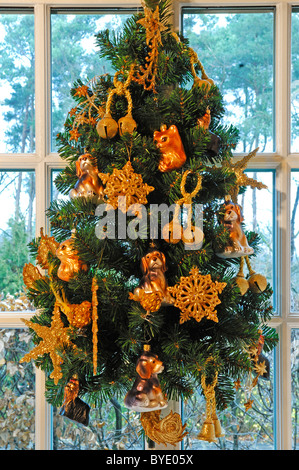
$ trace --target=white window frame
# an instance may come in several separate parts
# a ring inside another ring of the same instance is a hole
[[[179,30],[181,26],[181,7],[186,6],[208,7],[269,6],[276,6],[275,94],[276,152],[269,154],[260,154],[248,164],[248,169],[270,169],[276,171],[276,228],[277,277],[276,281],[277,303],[277,316],[271,320],[271,326],[276,327],[281,341],[276,349],[276,446],[277,450],[290,450],[292,445],[291,398],[291,366],[290,362],[291,328],[299,328],[299,314],[290,313],[290,209],[291,171],[299,168],[299,153],[290,153],[290,78],[291,14],[292,6],[299,6],[299,2],[268,0],[242,2],[233,0],[229,1],[224,0],[197,2],[190,0],[186,3],[173,0],[174,18],[174,29]],[[140,8],[141,2],[121,0],[114,3],[110,0],[89,0],[87,4],[82,0],[9,0],[0,7],[34,7],[35,21],[35,58],[36,70],[35,74],[36,150],[34,154],[0,154],[0,170],[31,169],[35,171],[36,187],[36,236],[39,236],[40,227],[48,228],[45,213],[50,201],[50,178],[51,170],[66,166],[59,155],[50,151],[50,8],[69,7],[107,7]],[[36,422],[35,433],[37,450],[51,449],[51,408],[44,399],[45,386],[45,374],[36,368]],[[32,312],[0,312],[0,327],[16,328],[25,327],[20,318],[31,318]],[[178,404],[174,404],[175,412],[179,409]]]

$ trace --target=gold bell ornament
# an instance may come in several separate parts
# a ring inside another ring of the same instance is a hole
[[[202,376],[201,383],[206,400],[206,417],[201,430],[196,439],[203,440],[209,442],[216,442],[216,438],[222,437],[223,434],[220,422],[216,414],[216,409],[215,388],[217,384],[218,380],[218,373],[216,370],[214,378],[211,384],[209,385],[206,384],[206,378],[204,373]]]
[[[118,120],[118,125],[119,133],[121,136],[126,133],[130,133],[131,134],[136,130],[137,126],[136,122],[132,117],[131,113],[130,111],[127,115],[123,117]]]
[[[260,274],[255,272],[252,268],[248,256],[240,257],[240,268],[236,277],[235,281],[239,289],[242,296],[250,289],[252,292],[257,294],[263,292],[266,288],[268,283],[266,277]],[[247,279],[245,278],[243,269],[244,267],[244,260],[248,268],[249,274],[249,278]]]
[[[109,93],[106,105],[106,111],[104,117],[98,122],[97,127],[97,131],[100,137],[107,139],[108,138],[113,138],[119,132],[120,136],[127,132],[132,133],[136,130],[137,126],[136,122],[132,117],[132,112],[133,104],[131,95],[128,88],[132,81],[133,77],[134,67],[133,63],[125,81],[118,80],[119,75],[124,73],[123,71],[119,71],[115,74],[113,82],[114,87]],[[110,109],[114,95],[120,96],[124,95],[126,99],[128,104],[128,108],[126,116],[120,118],[118,122],[117,122],[112,118]]]
[[[118,124],[112,117],[110,113],[106,113],[103,118],[99,121],[96,128],[99,135],[101,137],[105,139],[112,138],[118,133]]]

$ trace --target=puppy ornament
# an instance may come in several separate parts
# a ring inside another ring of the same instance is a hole
[[[217,253],[217,255],[222,258],[236,258],[253,254],[254,252],[253,248],[248,245],[248,242],[241,225],[244,219],[242,213],[241,206],[236,203],[232,202],[230,195],[225,197],[224,213],[221,217],[220,222],[228,229],[229,233],[229,244],[225,248],[223,252]]]
[[[168,404],[162,392],[157,374],[161,373],[164,369],[163,363],[158,359],[157,355],[151,353],[149,345],[144,345],[144,349],[142,354],[139,358],[136,367],[137,377],[131,390],[126,395],[124,401],[125,406],[128,408],[138,412],[148,412],[156,410],[160,410],[166,408]]]
[[[133,300],[138,301],[145,310],[149,312],[153,312],[159,310],[160,307],[164,305],[173,305],[174,300],[169,293],[167,281],[164,273],[167,270],[165,256],[163,253],[155,249],[153,249],[142,258],[141,265],[143,276],[138,287],[134,289],[134,294],[130,292],[129,297]]]

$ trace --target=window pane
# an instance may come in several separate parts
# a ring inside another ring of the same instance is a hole
[[[243,195],[239,195],[238,202],[243,207],[244,222],[246,231],[252,231],[258,234],[260,238],[260,244],[256,256],[250,256],[250,262],[254,271],[266,277],[274,291],[273,302],[275,305],[275,263],[273,246],[275,246],[275,228],[273,223],[274,205],[274,171],[251,171],[247,170],[246,175],[251,178],[266,185],[268,189],[259,189],[247,187],[246,191]]]
[[[292,171],[291,178],[291,225],[290,229],[291,235],[291,311],[299,313],[299,206],[299,171]]]
[[[143,450],[143,439],[141,431],[140,414],[127,409],[122,405],[123,399],[118,400],[114,399],[106,402],[96,408],[90,410],[88,428],[67,418],[59,415],[59,410],[54,410],[54,450]]]
[[[224,436],[220,438],[214,443],[198,440],[197,437],[200,432],[205,418],[206,404],[205,400],[199,391],[185,404],[184,411],[184,422],[188,423],[189,434],[184,441],[184,450],[275,450],[274,435],[274,412],[275,408],[273,391],[274,387],[273,352],[269,355],[264,353],[270,362],[270,379],[265,379],[259,378],[258,383],[253,389],[250,398],[253,402],[252,406],[249,410],[245,411],[245,403],[249,398],[245,391],[247,383],[243,383],[241,388],[236,393],[236,397],[232,404],[223,411],[217,413]],[[249,377],[249,383],[253,377]]]
[[[110,63],[103,59],[99,59],[99,49],[96,48],[95,39],[95,34],[101,30],[106,29],[110,29],[117,33],[122,30],[122,26],[126,20],[131,15],[118,13],[108,14],[102,14],[98,11],[92,11],[89,13],[78,13],[74,10],[70,11],[64,10],[52,10],[51,21],[51,53],[52,75],[52,151],[56,150],[55,145],[55,141],[57,133],[62,131],[68,113],[74,106],[74,101],[70,94],[70,89],[78,79],[82,79],[84,83],[96,76],[106,73],[114,73],[110,67]]]
[[[291,373],[292,395],[292,434],[293,438],[292,447],[293,450],[299,450],[299,329],[292,329],[291,340]]]
[[[292,33],[291,48],[291,81],[292,79],[291,88],[291,151],[299,153],[299,12],[298,8],[294,8],[292,14],[292,28],[291,35]]]
[[[0,329],[0,368],[1,372],[0,389],[0,450],[34,450],[35,430],[35,401],[34,397],[35,383],[35,377],[32,363],[20,364],[20,360],[29,350],[30,346],[29,342],[31,337],[26,329]]]
[[[13,8],[8,14],[7,10],[0,8],[0,86],[1,90],[0,111],[0,153],[26,153],[35,151],[35,109],[34,105],[35,99],[35,65],[34,42],[34,19],[33,10],[29,9],[24,11],[19,9],[14,13]]]
[[[0,171],[0,205],[1,209],[0,230],[0,311],[27,310],[30,306],[23,292],[23,280],[22,273],[24,264],[29,261],[28,244],[35,235],[35,175],[34,171]]]
[[[255,9],[194,9],[186,7],[183,11],[183,35],[189,39],[190,45],[196,52],[208,76],[213,79],[223,95],[226,110],[223,120],[224,124],[236,126],[240,132],[240,140],[236,152],[248,152],[259,146],[259,152],[273,152],[275,148],[274,123],[274,101],[273,97],[274,83],[274,10]]]

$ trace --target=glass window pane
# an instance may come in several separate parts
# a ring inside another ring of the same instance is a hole
[[[248,231],[256,232],[260,238],[260,244],[256,256],[250,256],[250,262],[254,271],[266,277],[274,291],[273,302],[275,308],[275,263],[273,246],[275,246],[275,227],[273,222],[274,206],[274,171],[251,171],[247,170],[246,175],[251,178],[266,185],[268,189],[259,189],[247,187],[245,193],[239,196],[238,201],[243,208],[244,222],[244,228]]]
[[[299,171],[292,171],[291,176],[291,212],[290,216],[291,218],[290,222],[291,244],[291,291],[290,295],[291,299],[291,311],[299,313],[299,206]]]
[[[215,443],[211,443],[197,439],[199,433],[205,418],[206,404],[205,400],[200,392],[194,394],[192,398],[185,403],[184,410],[184,419],[188,424],[189,435],[184,439],[184,450],[275,450],[274,433],[274,418],[275,414],[274,391],[274,384],[273,351],[270,355],[264,353],[270,362],[270,379],[265,379],[259,378],[257,385],[253,389],[250,396],[253,403],[250,409],[246,411],[244,405],[249,397],[246,391],[247,383],[243,383],[241,387],[236,393],[235,400],[223,411],[217,413],[224,436],[217,439]],[[252,381],[252,377],[248,376],[250,384]]]
[[[127,409],[122,405],[123,399],[113,399],[101,404],[96,408],[90,410],[88,428],[74,421],[59,415],[59,409],[54,409],[54,434],[53,438],[54,446],[54,450],[143,450],[143,439],[141,431],[140,414]]]
[[[24,287],[22,273],[24,264],[29,261],[28,244],[35,235],[35,171],[0,171],[0,205],[1,209],[0,230],[0,311],[17,311],[30,309],[30,305],[24,294],[23,287]]]
[[[291,373],[292,395],[292,434],[293,438],[292,447],[293,450],[299,450],[299,328],[295,329],[292,329],[291,338]]]
[[[227,125],[232,124],[240,130],[240,139],[236,152],[248,152],[259,146],[259,152],[273,152],[275,148],[274,121],[274,10],[254,9],[202,9],[186,7],[183,11],[183,35],[189,39],[190,45],[196,52],[208,76],[213,79],[223,95],[225,108],[223,123]]]
[[[24,363],[20,364],[20,360],[29,350],[31,337],[26,329],[0,329],[0,368],[1,372],[0,389],[0,450],[34,450],[35,432],[35,400],[34,396],[35,388],[35,378],[34,369],[32,363]]]
[[[120,32],[125,21],[131,15],[116,13],[104,14],[99,11],[81,12],[53,9],[51,16],[51,53],[52,75],[52,128],[51,132],[52,146],[52,151],[56,150],[55,145],[55,141],[57,133],[63,131],[63,127],[68,113],[74,106],[74,101],[70,94],[70,90],[78,79],[86,82],[96,76],[106,73],[115,73],[111,70],[110,63],[103,59],[99,59],[99,49],[96,47],[95,36],[100,30],[109,29],[115,32]]]
[[[291,49],[291,151],[298,153],[299,151],[299,9],[294,7],[292,12]]]
[[[34,15],[32,9],[13,11],[0,8],[0,86],[1,90],[0,111],[0,153],[31,153],[35,151],[35,64],[34,39]]]

